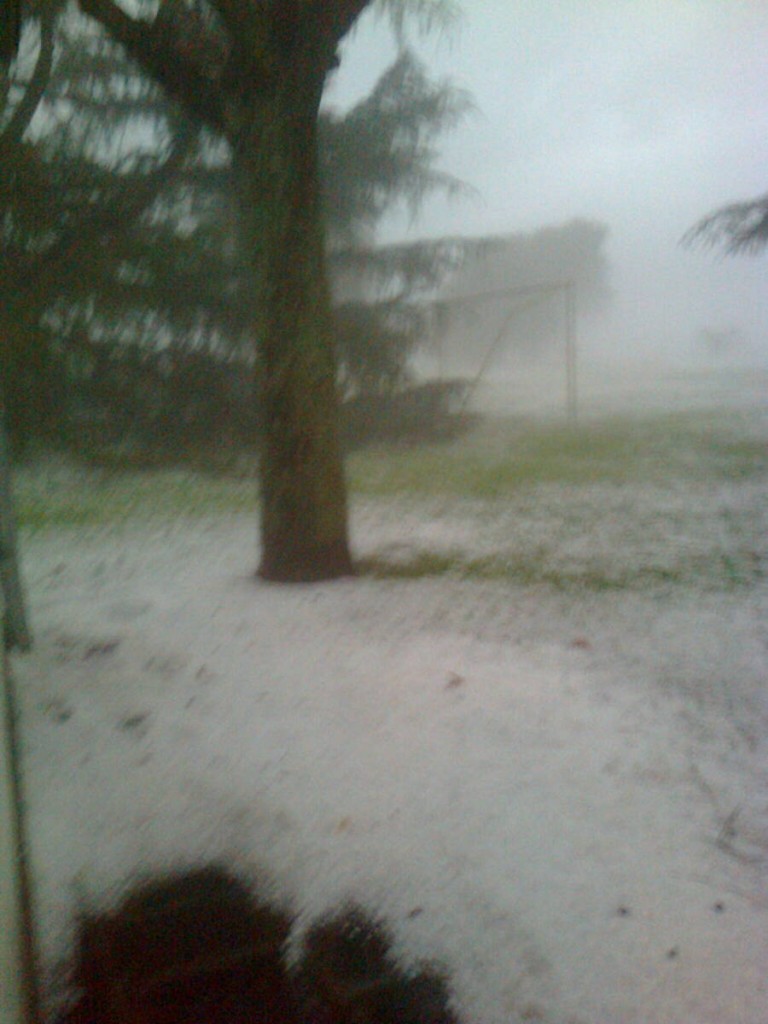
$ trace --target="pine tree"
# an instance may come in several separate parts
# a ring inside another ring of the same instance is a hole
[[[723,247],[729,255],[752,254],[762,251],[768,244],[768,194],[755,199],[727,205],[708,215],[691,228],[684,237],[684,245],[699,242]]]
[[[71,19],[57,34],[57,57],[45,91],[46,111],[65,110],[66,123],[49,129],[44,138],[11,153],[20,170],[7,178],[3,204],[6,214],[4,306],[25,319],[24,343],[4,376],[16,383],[10,395],[14,438],[53,435],[67,417],[63,380],[101,404],[112,399],[111,437],[120,435],[127,417],[135,432],[141,421],[102,378],[116,362],[122,372],[132,365],[135,386],[150,363],[168,381],[163,405],[188,394],[189,380],[176,382],[195,362],[216,371],[237,363],[245,374],[254,359],[248,336],[248,282],[236,250],[229,153],[219,144],[194,145],[189,128],[116,46]],[[414,300],[456,261],[462,248],[452,241],[373,249],[370,232],[392,204],[406,201],[413,210],[424,195],[439,188],[455,194],[461,184],[434,170],[434,136],[457,120],[468,105],[465,97],[445,83],[431,83],[412,53],[404,49],[368,97],[344,115],[330,110],[320,114],[321,184],[331,276],[339,297],[333,318],[342,395],[389,392],[405,381],[407,356],[423,331],[424,315]],[[119,140],[140,133],[164,144],[176,157],[158,168],[150,150],[131,162],[118,153]],[[183,408],[176,423],[169,407],[160,432],[167,444],[184,444],[179,430],[189,425]],[[196,408],[216,405],[214,381],[210,402],[194,396]],[[88,444],[80,423],[76,437]]]

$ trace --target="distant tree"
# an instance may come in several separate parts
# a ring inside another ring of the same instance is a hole
[[[727,205],[708,215],[691,228],[683,238],[683,242],[688,245],[699,243],[723,248],[729,255],[755,254],[763,250],[768,244],[768,194],[752,200]]]

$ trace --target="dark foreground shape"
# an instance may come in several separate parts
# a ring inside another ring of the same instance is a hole
[[[282,967],[282,955],[290,924],[288,918],[255,902],[243,884],[213,866],[186,875],[148,882],[127,898],[117,912],[81,921],[75,982],[85,995],[66,1019],[66,1024],[291,1024],[299,1018]]]
[[[246,887],[220,868],[210,867],[141,885],[114,913],[81,920],[77,963],[73,980],[82,996],[58,1024],[459,1024],[447,1007],[448,996],[444,979],[433,971],[406,976],[391,960],[387,932],[354,908],[313,928],[308,937],[304,955],[295,971],[289,972],[283,959],[291,921],[286,915],[255,901]]]
[[[315,927],[306,938],[305,953],[296,975],[303,1005],[309,1012],[309,1019],[322,1024],[460,1024],[447,1005],[449,996],[445,979],[437,970],[425,969],[414,975],[406,975],[390,957],[391,940],[383,925],[371,920],[354,906]]]

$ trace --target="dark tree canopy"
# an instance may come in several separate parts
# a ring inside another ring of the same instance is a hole
[[[92,457],[117,458],[120,451],[153,461],[186,451],[201,456],[226,437],[220,456],[223,464],[254,437],[256,409],[245,416],[246,382],[232,391],[234,375],[250,377],[252,363],[248,274],[238,253],[230,150],[191,126],[115,43],[71,16],[53,24],[54,8],[49,6],[50,21],[37,63],[45,65],[44,104],[48,126],[44,136],[7,146],[6,175],[0,186],[4,231],[0,244],[0,304],[24,320],[23,347],[12,373],[6,357],[10,426],[16,447],[37,439],[62,443]],[[417,300],[459,261],[464,246],[452,241],[376,248],[370,243],[377,221],[395,203],[415,206],[428,191],[460,191],[461,184],[436,170],[435,138],[467,109],[467,98],[447,83],[431,81],[412,52],[404,48],[369,96],[345,113],[326,108],[319,116],[320,173],[330,272],[335,294],[335,337],[342,397],[363,401],[367,393],[385,396],[408,384],[407,363],[412,347],[424,336],[424,316]],[[36,36],[34,25],[25,38],[25,62],[14,70],[6,120],[24,104]],[[119,143],[138,135],[155,141],[139,153]],[[189,389],[193,377],[206,394]],[[182,375],[186,386],[175,387],[175,375]],[[152,426],[161,413],[163,429]]]
[[[126,86],[148,122],[152,88],[130,76],[125,60],[100,34],[88,33],[69,16],[59,18],[64,3],[52,1],[30,8],[19,60],[7,79],[6,101],[0,113],[0,149],[4,172],[0,180],[0,331],[3,335],[0,368],[6,387],[9,426],[15,439],[36,436],[49,437],[63,383],[53,352],[83,333],[87,322],[97,336],[105,333],[104,309],[114,323],[130,310],[133,331],[140,326],[141,289],[130,285],[131,246],[139,245],[142,223],[156,245],[161,226],[155,217],[151,233],[147,216],[157,211],[157,200],[172,182],[196,143],[196,133],[177,119],[173,131],[158,132],[155,153],[142,152],[115,164],[113,141],[130,128],[133,115],[125,101]],[[45,131],[29,131],[37,111],[44,112]]]

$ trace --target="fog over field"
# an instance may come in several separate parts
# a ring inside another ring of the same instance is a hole
[[[579,361],[584,377],[638,383],[640,370],[650,389],[670,372],[768,366],[768,297],[765,255],[730,257],[705,247],[683,247],[680,239],[701,217],[725,204],[762,195],[766,188],[768,102],[763,85],[768,29],[768,7],[758,4],[672,2],[663,6],[644,0],[632,4],[543,2],[536,4],[482,0],[464,6],[458,25],[440,37],[430,34],[414,44],[433,75],[447,77],[470,93],[477,109],[441,143],[443,169],[465,181],[477,194],[459,199],[430,198],[414,223],[404,211],[388,220],[380,240],[458,235],[477,236],[527,232],[579,218],[605,223],[613,302],[598,315],[577,317]],[[363,95],[395,52],[387,24],[367,14],[344,48],[342,65],[328,91],[327,102],[342,107]],[[525,367],[518,361],[513,375],[520,378]]]

